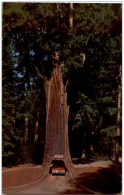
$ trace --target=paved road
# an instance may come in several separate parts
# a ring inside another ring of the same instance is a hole
[[[67,172],[65,176],[55,176],[49,175],[44,178],[45,179],[39,180],[38,180],[40,177],[37,179],[36,180],[39,181],[35,183],[24,187],[15,188],[3,189],[3,193],[10,194],[89,194],[89,191],[88,191],[84,189],[79,185],[77,185],[72,179],[71,177]],[[31,180],[33,181],[31,182],[35,182],[35,180]],[[30,170],[31,172],[31,169]]]
[[[75,169],[74,173],[75,175],[76,180],[72,179],[72,178],[67,172],[65,176],[55,176],[49,175],[45,177],[45,178],[41,180],[41,178],[45,175],[43,175],[41,166],[32,167],[28,167],[24,166],[11,168],[3,168],[3,175],[2,179],[3,185],[3,194],[58,194],[92,194],[90,190],[92,190],[97,192],[101,192],[101,194],[119,194],[121,190],[121,181],[122,183],[121,174],[121,164],[114,164],[110,161],[101,161],[97,162],[90,162],[86,164],[82,164],[74,165]],[[33,183],[29,185],[23,186],[28,183]],[[17,188],[18,187],[11,187],[13,186],[20,186]],[[87,189],[90,189],[88,191],[85,187],[89,188]],[[23,185],[22,187],[19,185]],[[84,186],[83,188],[82,185]]]

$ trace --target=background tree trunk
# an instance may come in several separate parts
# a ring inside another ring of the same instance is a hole
[[[28,116],[25,116],[25,129],[24,140],[26,144],[28,140]]]
[[[73,8],[73,3],[70,3],[71,14],[70,15],[70,28],[73,28],[73,12],[72,14]]]
[[[35,131],[34,142],[37,142],[38,140],[38,132],[39,118],[39,110],[37,111],[36,120]]]
[[[116,144],[115,147],[115,152],[114,159],[115,157],[114,161],[117,162],[119,162],[119,157],[120,145],[119,141],[120,143],[121,133],[121,126],[120,128],[121,124],[120,125],[121,121],[121,95],[122,97],[121,90],[121,82],[119,86],[118,99],[118,106],[117,121],[117,135],[118,139]],[[122,74],[122,69],[120,64],[119,71],[119,76],[121,80]]]

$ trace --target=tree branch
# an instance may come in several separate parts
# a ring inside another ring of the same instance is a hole
[[[36,71],[39,77],[40,76],[44,81],[44,77],[36,66],[35,67]]]
[[[86,57],[85,53],[82,53],[80,54],[82,58],[82,64],[84,64]]]
[[[68,79],[65,85],[65,92],[67,90],[68,82],[69,82]]]

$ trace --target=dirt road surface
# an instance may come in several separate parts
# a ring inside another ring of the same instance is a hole
[[[87,164],[80,164],[74,165],[75,171],[73,175],[73,177],[68,173],[67,172],[65,176],[54,176],[50,175],[43,177],[44,176],[41,171],[41,166],[29,166],[31,167],[22,166],[10,168],[3,168],[3,177],[2,181],[3,185],[3,194],[96,194],[96,192],[103,194],[117,194],[121,192],[121,164],[116,165],[114,164],[110,161],[101,161],[99,162],[90,162]],[[29,184],[30,185],[25,185],[25,184]]]

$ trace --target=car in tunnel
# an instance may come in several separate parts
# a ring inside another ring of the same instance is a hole
[[[64,162],[61,160],[54,160],[51,162],[50,173],[50,174],[55,175],[65,175],[66,171],[66,168]]]

